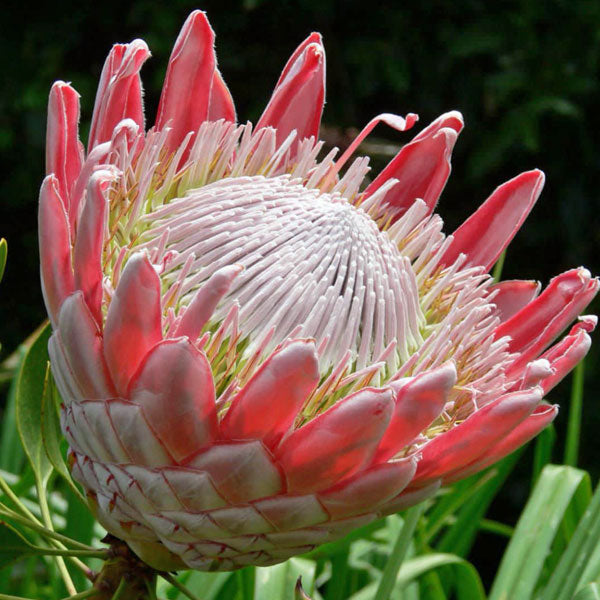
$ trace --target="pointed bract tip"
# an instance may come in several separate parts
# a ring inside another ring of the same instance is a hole
[[[590,333],[594,331],[597,325],[598,319],[597,315],[582,315],[578,317],[578,325],[587,332]]]
[[[174,49],[182,50],[181,49],[189,36],[196,36],[199,38],[204,38],[214,44],[215,33],[212,28],[205,12],[200,10],[194,10],[187,18],[182,27],[174,48],[173,53],[171,57],[170,62],[178,56]]]
[[[62,93],[66,91],[75,94],[76,98],[80,98],[80,95],[70,83],[61,80],[57,80],[51,85],[50,95],[58,93]]]

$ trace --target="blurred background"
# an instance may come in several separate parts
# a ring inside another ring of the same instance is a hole
[[[453,173],[438,207],[451,232],[499,183],[535,166],[547,172],[546,190],[508,252],[502,278],[540,279],[545,285],[554,274],[581,264],[600,274],[600,3],[594,0],[547,0],[522,0],[491,3],[475,0],[369,3],[357,0],[222,0],[160,2],[151,0],[86,2],[65,0],[32,9],[28,2],[5,2],[0,41],[0,236],[8,239],[9,255],[6,274],[0,288],[0,361],[6,359],[46,316],[39,287],[36,220],[38,189],[44,174],[44,143],[47,94],[54,79],[70,81],[81,94],[83,138],[87,134],[97,82],[105,56],[113,43],[143,37],[154,55],[142,70],[148,122],[152,124],[171,47],[187,14],[196,7],[206,10],[217,37],[218,63],[236,102],[239,121],[257,120],[290,53],[313,30],[323,33],[327,56],[327,92],[323,136],[329,142],[343,147],[374,114],[418,112],[421,119],[415,132],[443,112],[458,108],[467,122],[453,154]],[[600,472],[600,378],[598,374],[600,339],[596,333],[596,345],[585,364],[584,429],[581,439],[580,464],[597,479]],[[533,450],[529,449],[491,510],[490,516],[513,525],[528,495]],[[484,576],[494,572],[502,551],[497,537],[481,535],[470,558]],[[397,135],[381,126],[375,131],[375,173],[389,160],[386,150],[397,150],[412,134]],[[553,391],[549,399],[562,407],[556,426],[560,454],[568,409],[570,378]],[[0,382],[0,409],[7,386]],[[587,312],[600,311],[598,299]]]

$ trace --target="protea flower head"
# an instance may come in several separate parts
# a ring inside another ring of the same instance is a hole
[[[43,291],[53,330],[49,345],[52,371],[62,398],[62,427],[70,446],[70,465],[100,523],[155,568],[221,570],[276,563],[429,496],[440,486],[485,468],[533,437],[555,417],[558,410],[541,399],[587,353],[596,318],[582,316],[561,341],[555,341],[597,293],[598,283],[583,267],[560,274],[542,292],[534,281],[493,282],[488,271],[519,228],[539,195],[545,178],[539,170],[528,171],[501,185],[453,235],[444,234],[441,217],[432,213],[450,172],[450,154],[464,123],[459,112],[445,113],[425,128],[366,186],[367,158],[349,159],[379,121],[399,130],[410,130],[418,116],[381,115],[372,120],[339,159],[334,150],[323,158],[318,133],[324,98],[325,54],[319,34],[311,34],[291,56],[257,125],[237,124],[233,102],[215,63],[214,34],[203,12],[189,16],[171,54],[155,125],[145,131],[139,70],[150,54],[143,40],[113,47],[101,74],[86,153],[78,139],[79,97],[70,85],[57,81],[50,92],[47,138],[47,176],[41,188],[39,222]]]

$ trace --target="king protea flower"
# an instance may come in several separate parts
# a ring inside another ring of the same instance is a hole
[[[320,35],[312,33],[291,56],[258,123],[237,125],[233,101],[216,66],[213,32],[203,12],[189,16],[171,54],[155,125],[145,131],[140,70],[150,51],[142,40],[113,47],[101,74],[86,153],[78,138],[79,100],[74,88],[61,81],[50,92],[47,138],[47,176],[41,188],[39,223],[43,291],[53,330],[49,345],[52,371],[62,398],[62,427],[70,446],[70,465],[100,523],[153,567],[216,570],[275,563],[341,536],[359,526],[422,500],[441,486],[483,469],[529,440],[554,419],[558,410],[541,399],[587,353],[596,318],[582,316],[561,341],[554,342],[597,293],[598,283],[583,267],[556,276],[542,293],[536,281],[493,282],[488,272],[530,212],[543,187],[544,173],[530,170],[501,185],[453,235],[445,235],[441,218],[432,213],[450,172],[450,154],[464,123],[459,112],[445,113],[420,132],[367,186],[368,158],[349,159],[379,121],[399,130],[410,130],[418,116],[381,115],[372,120],[338,160],[335,150],[323,157],[318,134],[324,99],[325,55]]]

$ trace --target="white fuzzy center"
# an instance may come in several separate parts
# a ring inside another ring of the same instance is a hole
[[[239,324],[242,334],[256,341],[273,329],[272,344],[277,344],[290,336],[315,338],[325,364],[334,365],[350,350],[356,359],[356,367],[361,368],[382,358],[384,351],[402,361],[422,342],[420,330],[424,320],[418,298],[418,288],[411,262],[365,212],[337,196],[309,189],[287,176],[271,177],[254,176],[229,178],[187,192],[185,197],[175,199],[155,212],[151,228],[144,233],[145,245],[150,249],[160,240],[166,251],[173,253],[162,276],[163,282],[170,287],[187,271],[180,295],[180,306],[188,305],[196,291],[218,268],[237,263],[245,267],[214,314],[217,320],[223,319],[232,303],[239,302]]]

